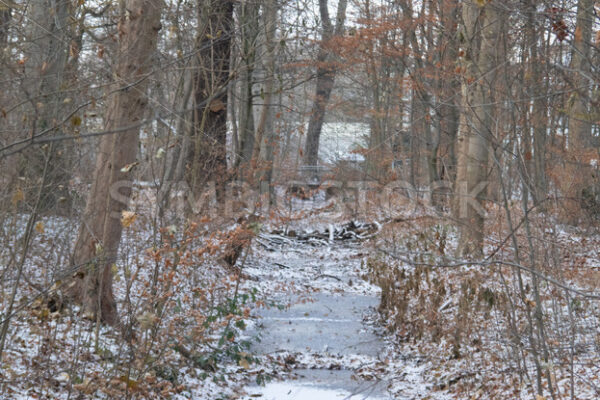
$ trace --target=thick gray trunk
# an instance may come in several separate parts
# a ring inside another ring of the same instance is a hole
[[[458,55],[458,41],[456,38],[456,27],[458,19],[459,4],[457,0],[444,0],[442,3],[441,15],[442,23],[442,32],[440,33],[441,53],[441,62],[443,74],[439,82],[442,103],[438,106],[439,126],[439,134],[443,149],[449,155],[442,166],[443,175],[439,178],[454,182],[456,175],[456,166],[457,162],[456,158],[455,145],[458,133],[459,119],[459,109],[457,105],[461,100],[455,95],[460,92],[460,81],[456,78],[455,67],[455,61]]]

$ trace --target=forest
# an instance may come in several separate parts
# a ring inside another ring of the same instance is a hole
[[[0,399],[205,399],[209,400],[450,399],[600,400],[600,277],[600,0],[0,0],[0,279]]]

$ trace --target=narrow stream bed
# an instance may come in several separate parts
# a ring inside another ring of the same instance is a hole
[[[256,255],[257,265],[247,271],[256,276],[264,284],[268,282],[281,289],[273,292],[273,297],[288,307],[281,309],[274,307],[258,310],[256,330],[248,334],[260,336],[260,341],[254,344],[252,352],[258,355],[284,355],[293,371],[289,380],[268,382],[265,386],[251,386],[246,389],[247,395],[244,399],[284,400],[367,399],[380,400],[393,398],[387,392],[388,382],[376,376],[361,377],[360,370],[382,362],[385,343],[372,326],[365,323],[365,316],[374,316],[379,300],[378,289],[361,280],[360,258],[356,256],[356,249],[335,244],[316,248],[302,245],[290,246],[283,251],[265,252]],[[306,288],[308,295],[288,292],[292,284]],[[276,265],[286,265],[283,269]]]

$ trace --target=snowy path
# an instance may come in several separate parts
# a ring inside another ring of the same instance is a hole
[[[273,297],[290,306],[282,310],[275,308],[261,309],[259,323],[255,331],[263,338],[252,349],[258,355],[282,356],[293,370],[293,379],[281,382],[272,382],[263,387],[249,387],[247,399],[282,400],[366,399],[379,400],[392,398],[386,391],[388,382],[372,375],[361,376],[360,372],[366,367],[381,364],[385,343],[375,332],[375,328],[364,323],[364,316],[373,316],[378,302],[378,289],[360,279],[360,247],[335,244],[328,246],[312,246],[295,243],[286,245],[281,248],[258,251],[248,272],[259,279],[264,290],[272,290]]]
[[[363,325],[362,317],[364,313],[371,312],[378,300],[374,297],[350,294],[350,295],[319,294],[314,296],[314,302],[295,305],[286,310],[280,311],[275,309],[267,310],[262,314],[263,339],[253,350],[262,354],[285,351],[290,354],[303,353],[315,358],[334,358],[328,366],[326,362],[323,369],[299,369],[295,371],[300,379],[293,381],[272,383],[263,388],[254,388],[251,393],[262,394],[262,399],[271,400],[282,399],[309,400],[343,398],[350,399],[389,399],[385,389],[387,382],[365,380],[357,377],[352,369],[344,366],[345,361],[356,361],[360,364],[369,364],[377,361],[384,345],[380,338],[373,333],[370,328]],[[335,357],[341,357],[340,361]]]

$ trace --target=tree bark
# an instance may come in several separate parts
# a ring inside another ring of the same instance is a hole
[[[439,41],[441,66],[443,73],[438,83],[440,92],[441,103],[438,108],[439,128],[439,134],[443,153],[448,153],[448,158],[443,163],[440,179],[454,182],[456,175],[456,157],[455,146],[459,123],[459,109],[457,105],[461,99],[455,99],[456,92],[460,93],[460,81],[456,78],[454,63],[458,56],[458,41],[456,37],[456,28],[459,8],[457,0],[442,0],[441,5],[441,16],[442,28]]]
[[[65,126],[60,125],[65,116],[63,100],[67,97],[64,84],[67,80],[66,72],[69,56],[69,47],[73,34],[73,28],[69,22],[69,18],[72,12],[70,0],[40,0],[31,3],[28,10],[29,21],[32,21],[28,32],[31,38],[25,49],[27,56],[26,71],[32,78],[33,85],[30,92],[37,96],[31,112],[34,132],[48,131],[60,132],[65,130]],[[47,183],[43,189],[40,204],[40,212],[69,213],[71,203],[68,189],[68,182],[71,176],[71,168],[67,156],[66,145],[62,143],[53,143],[47,148],[32,148],[25,151],[20,158],[19,164],[20,176],[24,176],[30,189],[26,195],[26,199],[33,199],[37,191],[38,179],[45,167],[48,156]]]
[[[464,69],[462,85],[463,105],[463,119],[459,128],[464,142],[461,150],[465,152],[459,160],[465,165],[459,165],[459,177],[465,180],[457,182],[458,194],[458,218],[461,223],[459,245],[457,251],[459,256],[479,256],[483,255],[484,211],[483,203],[488,169],[488,151],[493,138],[492,123],[492,92],[494,88],[495,70],[497,63],[497,50],[496,46],[500,31],[502,15],[497,1],[493,0],[481,6],[479,1],[474,0],[463,3],[463,23]],[[481,34],[479,52],[474,45],[477,41],[477,31]]]
[[[591,115],[588,109],[590,87],[595,83],[589,81],[590,65],[590,44],[592,33],[592,23],[594,12],[594,0],[578,0],[576,27],[574,35],[570,69],[574,72],[571,82],[572,93],[568,101],[568,150],[566,156],[566,178],[561,180],[561,191],[564,198],[564,206],[562,212],[562,218],[565,222],[576,224],[582,216],[582,197],[584,189],[589,186],[592,178],[591,170],[586,151],[590,144],[591,134]]]
[[[327,0],[319,0],[319,9],[323,27],[321,38],[321,44],[317,56],[317,67],[315,97],[310,116],[306,137],[304,156],[304,165],[308,167],[316,167],[318,163],[319,141],[325,115],[326,107],[329,101],[335,80],[336,70],[329,62],[328,51],[325,46],[334,36],[338,36],[343,34],[345,20],[346,16],[347,0],[339,0],[337,12],[335,31],[329,17]]]
[[[273,109],[274,111],[273,101],[275,85],[276,53],[276,48],[275,37],[277,26],[277,0],[265,0],[263,4],[265,21],[264,30],[264,40],[266,49],[264,95],[263,104],[257,128],[252,159],[257,160],[257,169],[258,173],[257,180],[261,191],[268,190],[269,204],[273,204],[275,199],[274,192],[272,185],[273,165],[275,150],[278,143],[278,136],[274,128]]]
[[[103,322],[112,325],[119,324],[117,309],[112,287],[112,267],[115,263],[122,232],[121,213],[126,207],[131,193],[132,181],[131,172],[125,172],[124,167],[134,162],[137,156],[139,140],[139,126],[121,133],[103,136],[98,151],[92,186],[87,202],[82,225],[76,242],[72,261],[73,267],[77,269],[73,294],[74,298],[82,304],[86,312],[92,313]],[[106,131],[134,125],[142,120],[147,101],[146,95],[148,82],[145,78],[150,68],[151,58],[156,48],[158,32],[161,28],[160,18],[163,5],[162,0],[128,0],[126,3],[127,15],[121,15],[118,26],[119,34],[119,52],[115,74],[120,78],[114,89],[119,89],[112,97],[104,118]]]
[[[529,0],[528,4],[527,15],[526,41],[529,52],[529,64],[531,79],[530,78],[529,94],[532,100],[533,107],[531,112],[530,123],[533,129],[533,175],[532,194],[536,204],[544,207],[544,201],[547,195],[546,161],[547,113],[547,103],[546,96],[542,96],[545,85],[542,78],[540,70],[541,66],[538,48],[538,39],[539,35],[536,22],[537,6],[535,1]]]
[[[12,8],[5,6],[0,7],[0,51],[4,51],[8,43],[8,31],[12,15]]]
[[[225,185],[228,180],[226,150],[227,124],[227,86],[229,82],[230,72],[231,39],[234,33],[233,14],[233,0],[213,0],[205,1],[199,0],[198,24],[200,28],[197,41],[198,61],[198,68],[195,75],[195,110],[193,140],[188,156],[187,178],[191,189],[196,195],[202,193],[206,183],[215,182],[218,200],[223,200],[225,193]]]
[[[245,1],[241,6],[240,27],[242,46],[242,52],[241,56],[243,61],[242,77],[241,82],[242,86],[241,91],[240,112],[240,122],[239,127],[241,136],[239,141],[240,145],[240,150],[237,167],[244,164],[248,165],[251,161],[255,140],[254,106],[253,101],[254,73],[256,59],[257,41],[259,26],[259,6]],[[243,173],[240,169],[239,174]]]

